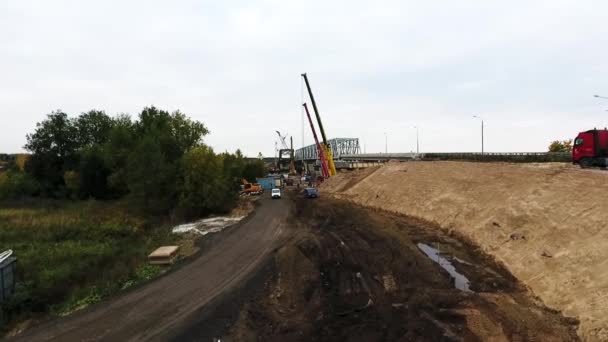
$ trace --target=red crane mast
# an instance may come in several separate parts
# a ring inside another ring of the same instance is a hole
[[[303,106],[306,112],[307,116],[311,129],[315,142],[315,144],[317,148],[318,154],[321,164],[322,173],[324,178],[328,178],[330,174],[326,159],[321,144],[320,144],[314,127],[309,111],[306,103],[303,103]]]

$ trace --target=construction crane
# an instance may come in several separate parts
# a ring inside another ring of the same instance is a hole
[[[324,155],[327,161],[327,165],[329,170],[329,175],[332,176],[336,175],[336,170],[330,145],[329,146],[328,140],[325,133],[321,119],[310,85],[306,73],[300,74],[304,79],[313,107],[319,128],[323,139],[323,143],[322,148],[323,146]]]
[[[282,136],[281,134],[278,130],[274,132],[276,132],[280,139],[280,141],[283,147],[283,149],[289,149],[288,145],[287,145],[285,140],[287,136],[288,135]]]
[[[311,129],[314,139],[321,165],[322,174],[324,178],[328,178],[329,176],[329,171],[326,159],[325,158],[324,152],[322,147],[319,141],[307,106],[306,103],[302,103],[305,110]]]
[[[288,156],[289,162],[289,170],[290,174],[295,174],[294,149],[293,151],[293,141],[291,138],[291,147],[288,146],[285,140],[288,135],[282,136],[278,130],[274,132],[276,132],[280,139],[283,148],[279,150],[279,158],[277,168],[280,170],[285,156]]]

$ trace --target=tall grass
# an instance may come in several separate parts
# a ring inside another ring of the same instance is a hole
[[[170,231],[159,222],[146,218],[141,214],[128,208],[123,202],[105,202],[93,201],[77,202],[38,200],[22,202],[0,202],[0,250],[12,249],[18,259],[17,270],[18,281],[15,295],[3,307],[5,318],[14,319],[24,318],[33,313],[43,313],[50,312],[61,313],[101,299],[140,279],[137,269],[142,266],[148,253],[157,246],[172,241]]]

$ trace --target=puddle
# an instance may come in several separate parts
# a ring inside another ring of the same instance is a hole
[[[237,223],[245,217],[243,216],[239,217],[217,217],[204,219],[191,223],[184,224],[177,226],[172,229],[172,232],[177,234],[190,233],[194,233],[199,234],[203,236],[210,233],[216,233],[221,231],[226,228],[231,226]]]
[[[470,282],[465,276],[458,272],[449,260],[441,256],[439,252],[434,248],[426,244],[422,243],[418,243],[417,245],[419,249],[423,251],[431,260],[437,263],[445,270],[455,279],[454,284],[456,288],[463,291],[469,292],[471,291],[469,287]]]

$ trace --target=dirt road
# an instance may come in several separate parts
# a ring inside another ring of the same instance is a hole
[[[49,322],[25,331],[15,339],[25,341],[118,341],[167,340],[179,335],[184,323],[189,321],[204,307],[236,287],[259,267],[283,237],[287,236],[286,222],[290,209],[290,203],[287,199],[276,201],[262,198],[258,209],[240,225],[227,229],[196,259],[173,272],[140,288],[126,293],[108,302],[93,306],[65,318]]]

